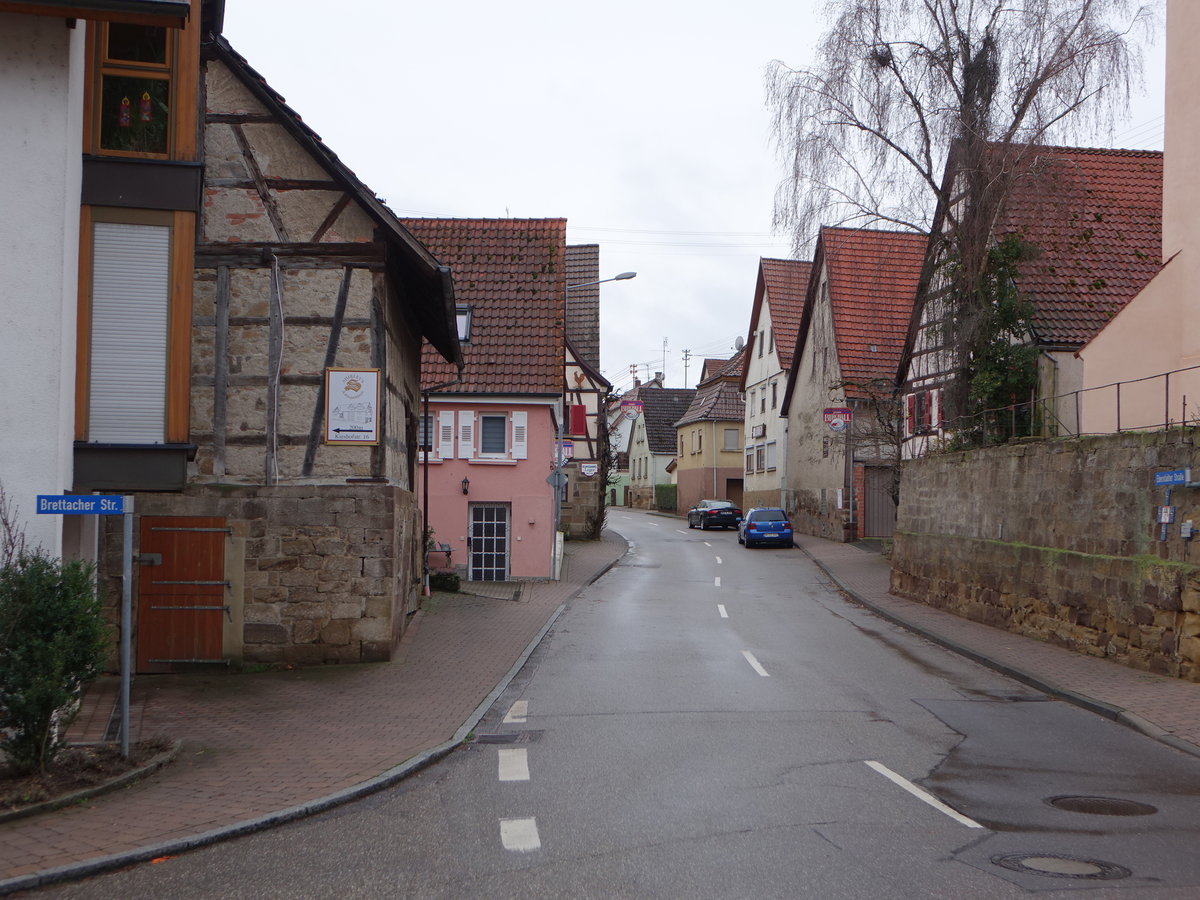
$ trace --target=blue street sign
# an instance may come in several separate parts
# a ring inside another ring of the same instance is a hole
[[[36,513],[41,514],[78,515],[118,515],[125,513],[125,498],[120,495],[38,495]]]
[[[1155,472],[1155,487],[1164,487],[1189,484],[1191,480],[1190,473],[1190,469],[1178,469],[1159,472]]]

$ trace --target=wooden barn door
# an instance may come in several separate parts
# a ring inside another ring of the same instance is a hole
[[[143,516],[140,527],[140,556],[138,587],[137,670],[142,673],[170,672],[183,665],[198,663],[222,663],[222,639],[223,619],[228,609],[226,595],[228,585],[224,573],[224,541],[228,531],[222,518]]]

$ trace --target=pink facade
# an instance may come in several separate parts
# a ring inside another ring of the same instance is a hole
[[[434,439],[428,466],[428,482],[422,465],[420,494],[422,507],[427,507],[433,545],[450,547],[450,564],[465,578],[473,580],[537,579],[551,577],[554,527],[554,493],[546,479],[550,475],[556,437],[553,401],[536,402],[526,397],[432,399],[429,414]],[[446,557],[434,552],[429,559],[435,568],[443,566]],[[464,478],[468,481],[467,493],[462,492]]]

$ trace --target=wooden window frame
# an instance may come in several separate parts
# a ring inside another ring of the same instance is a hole
[[[128,61],[110,61],[105,56],[110,22],[101,21],[88,22],[88,51],[85,76],[83,153],[99,156],[134,159],[171,160],[191,160],[196,158],[198,145],[196,118],[199,72],[199,15],[192,15],[184,29],[167,27],[167,60],[165,64],[143,63]],[[157,153],[106,149],[101,147],[99,110],[102,102],[103,80],[105,75],[160,78],[169,82],[168,97],[169,125],[166,153]]]
[[[91,359],[91,338],[94,225],[98,222],[165,226],[171,229],[166,398],[165,443],[185,443],[190,437],[190,387],[193,259],[192,248],[195,242],[196,217],[194,213],[82,206],[81,211],[76,362],[75,440],[88,442]]]

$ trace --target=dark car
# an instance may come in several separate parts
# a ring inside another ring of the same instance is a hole
[[[742,511],[734,505],[732,501],[726,500],[713,499],[700,501],[688,511],[687,517],[689,528],[700,527],[703,531],[711,527],[736,528],[742,517]]]
[[[738,529],[738,541],[748,548],[758,545],[775,544],[787,547],[794,546],[792,526],[785,511],[779,508],[753,508],[748,510]]]

